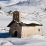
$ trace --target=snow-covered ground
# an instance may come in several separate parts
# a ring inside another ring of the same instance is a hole
[[[46,38],[43,36],[37,35],[33,35],[35,36],[32,36],[24,38],[12,38],[14,37],[10,38],[12,37],[6,38],[0,38],[0,46],[2,45],[3,46],[7,46],[5,45],[11,46],[9,45],[14,46],[14,45],[17,46],[46,46]]]

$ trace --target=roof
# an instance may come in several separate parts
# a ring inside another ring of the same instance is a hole
[[[10,27],[14,22],[19,23],[15,20],[12,20],[7,27]]]
[[[37,24],[41,24],[39,22],[35,21],[22,21],[23,23],[28,24],[34,23]]]
[[[23,23],[27,26],[42,26],[42,24],[36,21],[22,21],[22,23]]]
[[[41,26],[43,25],[36,21],[23,21],[20,23],[15,20],[12,20],[8,26],[6,27],[9,27],[15,22],[22,26],[26,25],[27,26]]]
[[[9,27],[16,21],[12,20],[7,27]]]

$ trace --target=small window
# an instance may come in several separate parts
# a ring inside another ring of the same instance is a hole
[[[40,31],[40,29],[37,30]]]

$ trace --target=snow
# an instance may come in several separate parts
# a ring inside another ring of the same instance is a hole
[[[8,38],[6,37],[8,34],[7,34],[8,31],[5,31],[5,30],[0,30],[0,35],[1,35],[0,37],[0,46],[46,46],[46,38],[44,36],[40,36],[40,35],[34,35],[34,36],[26,37],[26,38],[14,38],[14,37],[9,37]],[[5,27],[11,20],[10,20],[11,16],[5,16],[4,14],[2,18],[2,15],[0,15],[0,20],[2,25],[0,27]],[[5,22],[8,22],[7,24]],[[4,23],[3,25],[2,23]],[[4,19],[4,18],[6,18]],[[3,28],[4,29],[4,28]],[[5,33],[6,33],[6,34]],[[3,34],[3,35],[2,35]],[[5,35],[4,34],[5,34]],[[2,37],[1,36],[2,36]],[[3,37],[4,36],[4,37]],[[3,38],[2,37],[3,37]],[[6,38],[5,37],[6,37]]]
[[[35,36],[32,36],[24,38],[11,38],[13,37],[9,38],[1,39],[0,41],[0,45],[4,46],[7,45],[11,46],[9,45],[14,46],[14,45],[17,46],[32,46],[30,45],[34,46],[37,45],[35,46],[39,45],[37,46],[42,46],[46,45],[46,38],[43,36],[37,35],[33,35]]]
[[[43,39],[46,38],[44,36],[36,35],[32,36],[31,38]]]
[[[6,6],[6,4],[1,2],[0,3],[1,8],[2,7]]]
[[[33,3],[30,4],[30,6],[28,6],[25,4],[23,6],[16,6],[15,4],[20,2],[27,1],[27,0],[11,0],[7,2],[4,2],[2,1],[2,2],[0,2],[0,6],[2,6],[2,9],[0,10],[0,46],[46,46],[46,11],[44,11],[46,7],[46,0],[30,0],[30,1],[39,2],[40,3],[40,5],[36,3],[33,5]],[[9,12],[10,10],[15,11],[15,10],[21,11],[22,12],[21,15],[23,16],[21,18],[23,21],[22,22],[29,24],[29,23],[37,23],[37,24],[40,24],[40,23],[43,24],[43,27],[42,27],[42,33],[43,33],[43,36],[40,36],[40,35],[33,35],[33,36],[30,36],[25,38],[16,38],[16,37],[11,37],[7,35],[9,34],[9,31],[8,32],[9,28],[7,28],[7,26],[11,21],[12,20],[12,15],[9,15],[7,12]],[[37,4],[37,6],[34,5]],[[9,6],[7,7],[7,6]],[[11,6],[10,6],[11,5]],[[33,5],[33,6],[32,5]],[[24,13],[23,13],[24,12]],[[45,36],[44,36],[45,35]]]
[[[16,0],[18,1],[14,0],[10,0],[10,3],[8,4],[15,4],[21,1],[21,2],[24,1],[28,1],[26,0]]]
[[[0,11],[1,12],[0,15],[0,22],[1,20],[0,25],[0,46],[46,46],[46,37],[44,36],[37,35],[31,36],[24,38],[20,38],[12,37],[8,36],[9,30],[8,32],[6,26],[11,22],[12,18],[12,16],[7,16],[6,13]],[[31,21],[28,22],[28,21],[22,21],[26,23],[27,22],[27,23],[31,23]],[[34,23],[38,23],[39,24],[37,21],[32,21]],[[2,13],[2,14],[1,15],[1,13]],[[27,13],[26,12],[26,14],[27,14]],[[3,16],[3,17],[2,18],[2,16]],[[4,23],[4,24],[3,25],[3,23]],[[4,30],[5,29],[7,30]]]
[[[5,12],[0,10],[0,15],[5,15],[6,17],[7,13],[5,13]]]
[[[1,40],[0,45],[14,45],[8,41],[5,41]]]
[[[46,37],[45,36],[35,35],[24,38],[22,38],[12,37],[8,36],[9,31],[8,31],[6,26],[11,22],[12,18],[12,16],[7,16],[7,15],[4,11],[0,11],[1,12],[0,15],[0,46],[46,46]],[[41,24],[39,22],[35,21],[23,21],[23,22],[28,24],[33,22],[34,23]],[[27,15],[28,13],[24,13]],[[2,14],[1,15],[1,13],[2,13]],[[24,14],[24,16],[25,16],[25,15]],[[28,16],[29,16],[30,15],[28,15]],[[32,17],[32,16],[31,15],[31,17]]]
[[[11,22],[12,18],[9,14],[9,16],[7,16],[8,14],[2,11],[0,11],[0,28],[3,27],[1,28],[6,28],[9,23]]]
[[[39,22],[35,21],[21,21],[24,23],[29,24],[33,23],[36,24],[41,24]]]

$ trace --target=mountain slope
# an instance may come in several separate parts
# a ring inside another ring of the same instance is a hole
[[[26,6],[30,5],[34,5],[32,6],[39,5],[40,5],[42,0],[37,1],[35,0],[27,0],[29,1],[25,1],[17,3],[16,5],[28,5]]]
[[[2,7],[6,6],[6,4],[1,2],[0,3],[0,7]]]
[[[7,26],[12,19],[11,20],[11,16],[6,16],[10,14],[3,12],[5,11],[0,11],[0,28],[4,28],[7,27]]]
[[[40,5],[42,1],[42,0],[27,0],[27,1],[18,1],[18,2],[17,1],[16,2],[14,2],[15,0],[13,0],[13,2],[11,1],[12,3],[9,6],[19,5],[19,6],[22,6],[22,5],[25,6],[26,5],[26,6],[37,6],[37,5]],[[14,2],[14,3],[13,2]]]
[[[46,0],[6,0],[9,2],[5,3],[7,2],[4,3],[7,4],[8,7],[13,6],[19,5],[20,6],[26,6],[24,5],[29,6],[35,6],[42,5],[42,4],[46,5]]]

